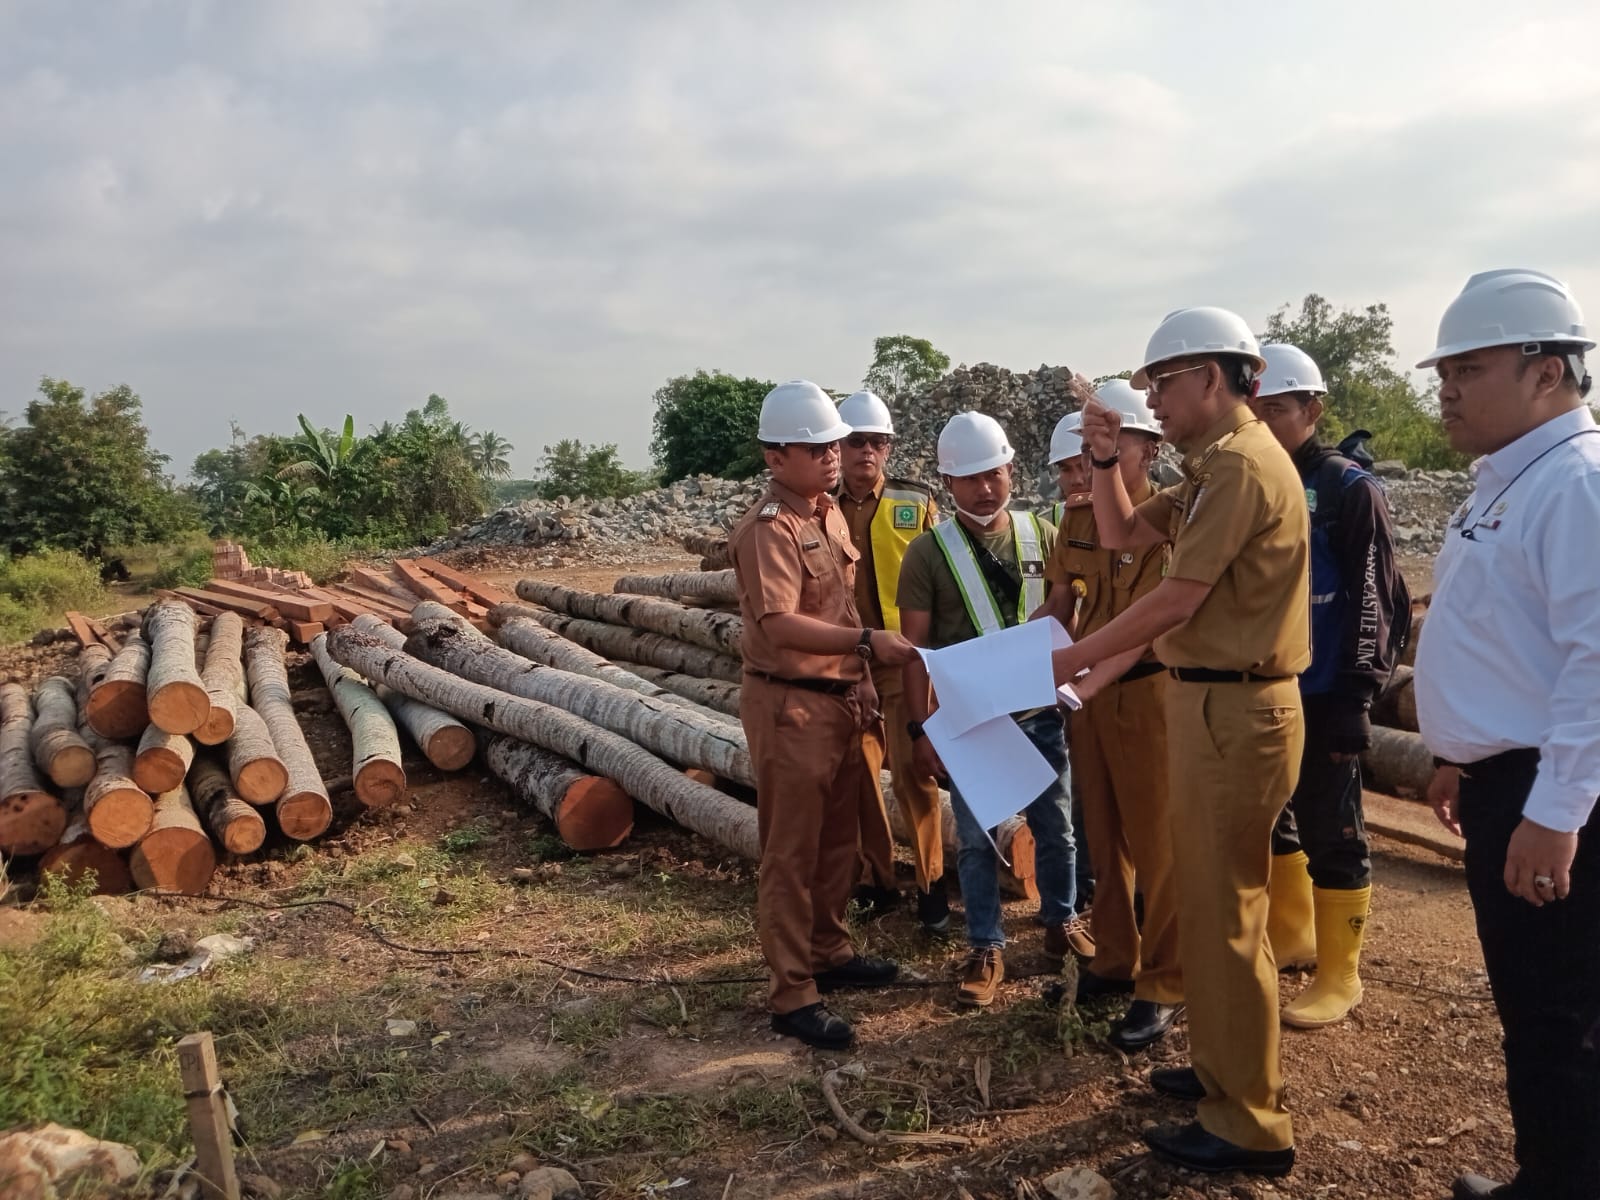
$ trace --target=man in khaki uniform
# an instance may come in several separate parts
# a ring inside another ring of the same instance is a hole
[[[937,523],[938,509],[929,486],[918,481],[887,477],[883,471],[894,442],[893,418],[883,400],[865,389],[840,402],[839,416],[852,430],[843,445],[838,504],[860,557],[856,568],[855,601],[865,626],[900,631],[899,611],[895,600],[902,559],[912,540]],[[919,892],[918,919],[933,934],[948,930],[949,908],[945,885],[938,782],[915,767],[912,741],[907,731],[901,670],[874,663],[872,675],[884,717],[883,739],[869,732],[863,736],[868,785],[861,797],[861,846],[865,877],[855,896],[874,915],[888,911],[898,900],[893,867],[893,837],[881,790],[881,771],[886,756],[891,767],[896,805],[911,837]]]
[[[730,532],[729,550],[736,572],[744,630],[741,717],[756,770],[761,861],[758,888],[758,933],[771,976],[769,1002],[774,1030],[818,1047],[842,1050],[854,1041],[851,1025],[821,1004],[819,993],[843,987],[885,985],[897,976],[897,964],[857,955],[844,922],[858,861],[858,806],[865,768],[861,734],[882,722],[867,665],[875,658],[901,664],[915,652],[899,634],[862,628],[853,598],[856,552],[829,492],[839,483],[839,440],[848,434],[831,399],[814,384],[799,380],[777,386],[764,400],[758,435],[772,479],[767,492]]]
[[[1198,1100],[1197,1122],[1150,1130],[1145,1140],[1158,1154],[1193,1170],[1285,1174],[1294,1162],[1292,1126],[1284,1101],[1279,1052],[1277,973],[1266,936],[1271,830],[1295,786],[1304,738],[1297,675],[1309,665],[1309,525],[1303,487],[1287,454],[1246,405],[1264,361],[1247,323],[1225,309],[1197,308],[1175,311],[1159,326],[1131,383],[1146,387],[1164,435],[1184,452],[1184,481],[1134,506],[1117,470],[1120,417],[1093,400],[1086,408],[1083,431],[1092,456],[1094,505],[1101,544],[1123,551],[1170,540],[1174,548],[1166,579],[1109,624],[1054,656],[1058,682],[1070,680],[1083,668],[1151,642],[1171,676],[1165,686],[1170,790],[1182,785],[1184,802],[1171,807],[1181,956],[1194,1066],[1151,1073],[1157,1090]]]
[[[1096,952],[1093,963],[1079,973],[1077,1002],[1132,992],[1135,1003],[1113,1027],[1107,1040],[1127,1053],[1142,1049],[1163,1037],[1182,1011],[1172,841],[1169,821],[1163,666],[1147,645],[1118,656],[1116,676],[1071,715],[1069,743],[1074,779],[1082,798],[1085,836],[1095,875],[1095,901],[1090,916]],[[1056,616],[1076,638],[1084,638],[1105,626],[1161,583],[1170,553],[1164,541],[1135,550],[1107,550],[1100,545],[1089,493],[1068,498],[1063,524],[1045,574],[1052,589],[1040,614]],[[1135,506],[1154,495],[1149,475],[1162,435],[1141,393],[1119,378],[1097,388],[1096,399],[1123,417],[1117,445],[1123,484]],[[1145,898],[1142,931],[1135,913],[1135,882]]]

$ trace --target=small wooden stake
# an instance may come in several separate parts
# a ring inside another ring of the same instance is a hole
[[[211,1033],[204,1032],[184,1036],[177,1045],[178,1061],[196,1154],[197,1168],[203,1194],[210,1200],[240,1200],[241,1192],[235,1169],[233,1147]]]

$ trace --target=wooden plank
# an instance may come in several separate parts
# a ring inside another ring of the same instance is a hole
[[[432,600],[459,611],[466,599],[454,590],[430,576],[409,559],[395,559],[393,569],[398,579],[423,599]]]
[[[255,586],[222,580],[213,580],[207,585],[207,590],[266,604],[276,608],[281,615],[288,619],[311,622],[324,620],[333,614],[332,606],[324,601],[303,599],[296,595],[275,593]]]
[[[302,645],[309,645],[314,638],[327,630],[324,622],[304,622],[291,619],[287,622],[291,638],[296,642]]]
[[[98,642],[99,640],[86,617],[81,612],[69,611],[64,614],[68,625],[81,648]]]
[[[1405,844],[1421,847],[1452,861],[1461,862],[1464,857],[1464,842],[1441,825],[1429,805],[1412,800],[1404,800],[1382,793],[1363,789],[1362,804],[1364,821],[1369,831]]]
[[[88,623],[89,627],[99,641],[112,649],[113,653],[120,649],[122,644],[120,639],[111,634],[104,624],[98,620],[89,619]]]
[[[429,557],[421,557],[413,560],[418,566],[446,584],[458,590],[487,607],[492,607],[498,603],[516,602],[515,596],[488,582],[464,572],[457,571]]]
[[[215,591],[181,587],[173,590],[174,594],[186,601],[222,610],[231,611],[269,623],[280,615],[273,605],[257,600],[243,598]]]
[[[232,1138],[211,1033],[204,1032],[184,1036],[176,1046],[180,1073],[196,1155],[196,1170],[205,1200],[240,1200],[241,1192],[235,1168]]]
[[[415,602],[416,597],[410,590],[386,574],[364,567],[353,567],[348,569],[347,574],[356,582],[362,586],[388,595],[392,601],[401,601],[409,604]]]
[[[410,609],[394,599],[366,588],[348,584],[335,585],[335,594],[343,595],[349,600],[361,605],[365,610],[384,615],[409,615]]]
[[[199,615],[213,617],[227,610],[219,605],[199,598],[193,594],[181,594],[191,590],[185,589],[179,591],[164,589],[155,589],[154,594],[159,597],[178,601],[189,606]]]

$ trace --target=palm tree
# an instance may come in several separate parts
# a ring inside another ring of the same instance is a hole
[[[298,419],[303,435],[292,440],[290,445],[300,455],[277,472],[277,479],[311,476],[320,481],[322,491],[330,495],[338,493],[361,445],[354,433],[353,417],[347,413],[340,436],[335,441],[311,426],[303,414],[299,414]]]
[[[474,435],[470,443],[473,466],[478,473],[486,478],[502,479],[511,477],[512,471],[508,456],[514,445],[490,429]]]
[[[273,529],[285,525],[291,532],[299,532],[307,522],[311,511],[322,497],[321,490],[312,485],[297,490],[291,482],[281,477],[250,484],[244,493],[244,501],[261,503],[267,506]]]

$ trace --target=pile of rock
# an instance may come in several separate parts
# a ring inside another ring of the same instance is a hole
[[[1431,555],[1439,549],[1447,525],[1454,512],[1470,497],[1473,487],[1471,476],[1465,471],[1448,471],[1408,470],[1398,461],[1379,462],[1374,469],[1387,493],[1394,524],[1397,548],[1404,553],[1416,555]]]

